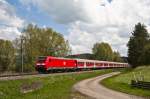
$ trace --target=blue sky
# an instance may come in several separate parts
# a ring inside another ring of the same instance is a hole
[[[112,47],[114,51],[119,51],[123,56],[127,56],[127,43],[130,37],[135,25],[140,22],[146,25],[148,31],[150,32],[150,0],[0,0],[0,39],[6,39],[13,40],[21,34],[20,30],[24,28],[27,24],[31,23],[36,24],[42,28],[44,26],[53,28],[54,30],[63,34],[65,39],[69,41],[73,54],[84,53],[90,53],[94,43],[99,42],[105,42],[109,43]]]
[[[21,18],[25,20],[27,24],[30,23],[34,23],[41,27],[46,26],[46,27],[50,27],[59,32],[63,34],[67,34],[66,27],[67,29],[67,26],[63,24],[59,24],[55,22],[45,13],[41,11],[38,11],[40,10],[36,7],[31,5],[32,6],[28,7],[24,5],[18,0],[7,0],[8,2],[9,3],[15,7],[17,15]]]

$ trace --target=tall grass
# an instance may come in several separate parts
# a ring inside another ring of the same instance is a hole
[[[140,66],[142,67],[135,68],[135,69],[122,72],[120,75],[114,76],[103,80],[101,83],[105,86],[112,89],[126,93],[131,94],[142,96],[150,96],[150,90],[135,88],[131,87],[131,85],[130,84],[132,79],[134,80],[136,78],[140,79],[142,75],[143,77],[144,75],[144,81],[150,82],[150,66]]]

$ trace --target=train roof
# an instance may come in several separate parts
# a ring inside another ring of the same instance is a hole
[[[97,62],[103,62],[116,63],[120,63],[122,62],[118,62],[106,61],[94,60],[82,59],[76,59],[79,61],[83,61],[94,62],[92,61]],[[121,63],[124,64],[128,64],[126,63]]]
[[[50,57],[55,59],[56,58],[70,60],[76,60],[82,62],[80,61],[85,62],[85,61],[88,62],[94,62],[92,61],[97,62],[103,62],[116,63],[125,64],[129,64],[127,63],[118,62],[106,61],[95,60],[83,59],[73,58],[69,58],[59,57],[47,56],[40,56],[43,57]]]

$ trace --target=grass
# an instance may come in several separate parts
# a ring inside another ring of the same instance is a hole
[[[27,79],[14,80],[6,81],[0,81],[0,99],[69,99],[71,98],[72,86],[77,82],[87,78],[93,77],[104,74],[112,71],[110,70],[99,70],[101,71],[96,71],[87,73],[83,73],[63,75],[55,75],[47,77],[40,78],[36,77],[31,78]],[[43,87],[39,87],[41,88],[33,91],[34,92],[22,93],[21,90],[22,86],[25,85],[31,85],[37,82],[43,85],[39,85]]]
[[[135,95],[140,96],[146,96],[144,97],[150,96],[150,90],[135,88],[131,87],[130,84],[132,79],[134,79],[133,75],[133,71],[134,73],[137,77],[140,75],[140,71],[144,77],[144,81],[146,81],[150,82],[150,66],[141,66],[143,67],[139,67],[133,70],[131,70],[125,71],[120,74],[119,75],[104,79],[101,83],[102,84],[107,87],[114,90],[120,91],[126,93]]]

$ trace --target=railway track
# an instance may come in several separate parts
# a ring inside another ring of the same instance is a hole
[[[61,75],[74,74],[79,73],[77,74],[82,73],[90,72],[99,71],[97,70],[92,70],[88,71],[82,71],[68,72],[59,72],[55,73],[41,74],[36,72],[34,73],[23,73],[19,74],[5,75],[0,75],[0,80],[10,80],[23,79],[34,77],[45,77],[53,75]]]
[[[0,75],[0,78],[4,77],[8,77],[19,76],[31,75],[35,75],[39,73],[36,72],[34,73],[24,73],[12,74],[4,75]]]

